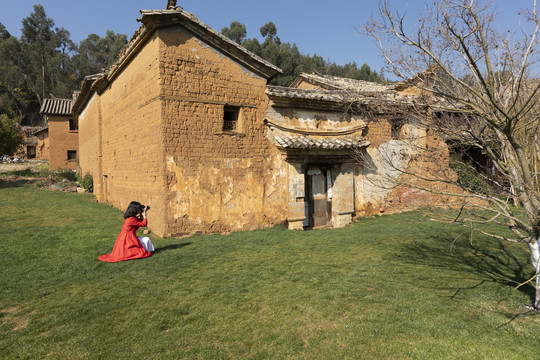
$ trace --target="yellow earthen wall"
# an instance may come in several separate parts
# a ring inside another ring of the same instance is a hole
[[[366,122],[367,126],[363,133],[364,138],[370,142],[370,147],[376,147],[389,141],[392,140],[391,127],[391,123],[382,116],[375,119],[371,119]]]
[[[99,185],[101,189],[98,199],[122,210],[126,209],[129,202],[136,201],[151,205],[151,210],[148,215],[150,227],[155,234],[162,235],[166,227],[165,206],[164,200],[165,196],[163,189],[165,160],[163,152],[163,135],[161,119],[160,80],[158,55],[159,43],[155,35],[142,48],[133,59],[128,66],[124,68],[101,95],[101,176],[94,178],[94,183]]]
[[[36,158],[40,160],[49,159],[49,140],[48,131],[42,131],[36,135],[37,139],[36,154]]]
[[[74,150],[78,152],[78,131],[73,131],[69,130],[69,117],[63,116],[48,116],[47,119],[48,123],[49,143],[49,167],[51,170],[66,169],[77,170],[77,160],[68,160],[67,155],[67,150]]]
[[[371,170],[370,166],[359,162],[355,171],[357,180],[355,185],[357,194],[355,207],[357,216],[366,216],[374,214],[397,212],[416,208],[427,205],[447,204],[457,198],[436,194],[440,192],[460,194],[461,190],[456,187],[437,181],[426,181],[422,179],[442,179],[452,181],[456,181],[456,175],[449,167],[449,150],[446,144],[434,131],[430,131],[428,126],[406,122],[402,127],[398,139],[392,139],[390,122],[382,116],[368,121],[365,137],[371,143],[364,154],[375,166],[376,170]],[[380,148],[387,148],[388,144],[393,144],[393,153],[385,155],[391,156],[391,164],[385,159],[374,157]],[[397,182],[387,177],[388,173],[398,177]],[[399,168],[404,160],[406,167],[398,171],[391,168]],[[397,183],[406,185],[397,187]],[[405,170],[406,174],[401,171]]]
[[[161,32],[160,64],[163,102],[163,111],[167,173],[169,233],[175,235],[193,231],[210,232],[226,232],[236,230],[245,230],[269,226],[286,220],[287,189],[286,170],[282,165],[281,156],[267,138],[267,129],[263,122],[268,100],[265,94],[266,81],[217,51],[179,29],[171,29]],[[237,132],[223,132],[223,110],[225,104],[242,105]]]
[[[81,175],[90,174],[94,180],[94,194],[99,200],[103,197],[101,184],[100,180],[101,176],[100,159],[100,126],[101,119],[100,100],[100,96],[94,93],[86,107],[81,113],[78,118],[79,130],[79,162]]]
[[[323,89],[320,87],[305,81],[301,81],[295,88],[302,89],[309,89],[307,90],[314,89]]]

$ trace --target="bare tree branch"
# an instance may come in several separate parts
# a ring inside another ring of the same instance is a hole
[[[504,31],[495,26],[497,15],[495,7],[489,2],[481,0],[442,0],[426,5],[426,10],[412,26],[406,19],[406,13],[393,12],[387,0],[380,0],[378,16],[369,20],[362,31],[372,36],[392,72],[401,79],[405,85],[417,89],[417,100],[405,106],[422,117],[426,128],[432,129],[452,147],[455,169],[462,169],[492,190],[481,189],[474,183],[468,184],[444,170],[445,163],[438,169],[419,166],[442,149],[418,146],[414,149],[412,144],[425,144],[423,139],[401,139],[404,148],[409,149],[407,154],[376,154],[390,164],[387,173],[393,176],[392,182],[379,180],[385,187],[412,187],[453,201],[446,204],[455,208],[457,214],[439,218],[445,222],[458,223],[482,234],[501,240],[529,244],[533,265],[540,273],[540,192],[540,57],[539,46],[540,19],[536,0],[530,0],[530,6],[520,14],[523,21],[521,37],[515,36],[513,31]],[[540,308],[540,277],[538,277],[535,307]],[[487,224],[500,225],[501,232],[488,231],[483,227]],[[486,159],[485,165],[471,159],[475,152]],[[385,176],[374,169],[372,178]],[[516,237],[506,236],[509,229]],[[373,148],[369,154],[375,154]]]

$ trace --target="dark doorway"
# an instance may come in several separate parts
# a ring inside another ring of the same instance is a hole
[[[36,147],[34,146],[27,146],[27,157],[28,159],[32,159],[36,158]]]

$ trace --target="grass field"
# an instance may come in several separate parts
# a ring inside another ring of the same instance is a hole
[[[4,186],[0,190],[1,237],[0,288],[0,358],[5,359],[535,359],[540,355],[540,344],[536,338],[540,325],[540,317],[521,306],[530,302],[532,287],[527,285],[515,290],[516,285],[529,279],[533,274],[525,247],[513,244],[504,244],[466,233],[459,229],[421,220],[419,212],[363,219],[343,229],[304,231],[288,231],[280,227],[226,235],[196,236],[180,239],[152,238],[157,251],[151,258],[110,264],[97,261],[98,255],[110,252],[123,220],[120,211],[95,202],[91,195],[48,191],[28,186]]]

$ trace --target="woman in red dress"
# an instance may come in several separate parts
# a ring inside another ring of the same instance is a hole
[[[147,226],[146,212],[149,207],[141,205],[139,202],[132,201],[129,205],[124,215],[125,220],[121,231],[116,240],[115,244],[111,253],[109,254],[99,256],[99,260],[107,262],[117,262],[121,261],[148,257],[153,254],[149,251],[145,250],[136,234],[138,228]]]

